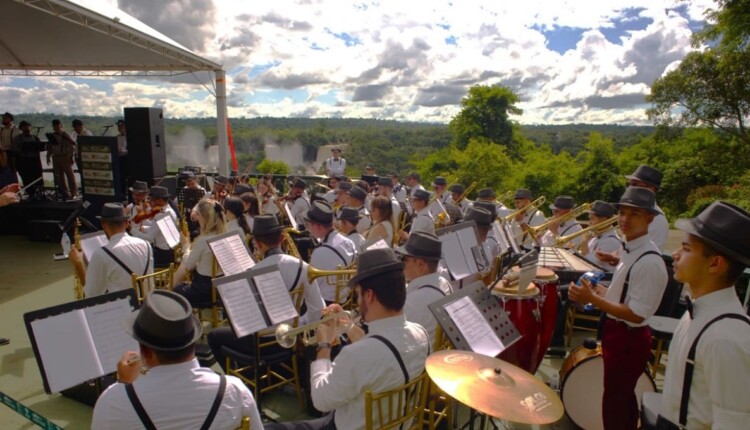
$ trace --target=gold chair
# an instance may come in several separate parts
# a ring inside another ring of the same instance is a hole
[[[602,313],[598,309],[591,311],[578,311],[572,303],[568,310],[566,317],[565,331],[566,339],[566,346],[570,346],[572,338],[572,334],[575,329],[586,331],[598,332],[598,324]]]
[[[238,430],[249,430],[251,429],[250,424],[250,418],[244,415],[240,426],[235,429]]]
[[[349,281],[352,277],[352,273],[345,273],[344,270],[356,270],[356,263],[353,263],[346,267],[338,266],[336,270],[342,272],[335,276],[335,284],[336,288],[335,295],[335,303],[340,303],[344,310],[355,310],[357,304],[354,292],[354,288],[349,288]],[[346,298],[343,293],[346,289]]]
[[[171,290],[175,271],[174,264],[170,264],[166,269],[160,270],[147,275],[139,276],[134,273],[131,273],[132,285],[136,293],[137,300],[141,303],[149,293],[157,289],[164,289]]]
[[[429,430],[436,430],[443,420],[450,425],[453,420],[453,416],[452,399],[431,380],[429,382],[423,418],[423,425]],[[452,344],[439,325],[436,330],[433,351],[452,349]]]
[[[281,347],[275,337],[275,326],[251,335],[255,348],[252,355],[225,346],[221,346],[226,358],[226,373],[237,377],[252,389],[259,411],[261,407],[262,394],[292,383],[301,406],[306,407],[302,392],[298,360],[298,351]],[[304,297],[304,287],[301,283],[298,288],[291,291],[290,296],[299,314]],[[295,318],[292,326],[297,327],[299,318]]]
[[[365,393],[365,429],[370,430],[377,429],[384,430],[400,428],[413,430],[422,428],[422,417],[426,404],[428,387],[430,380],[426,372],[423,373],[406,384],[385,392],[374,394],[368,389]]]
[[[219,303],[219,294],[212,280],[211,287],[211,296],[210,303],[202,303],[193,308],[201,323],[209,323],[212,329],[220,326],[226,323],[227,321],[223,315],[223,308]],[[215,257],[212,257],[212,268],[211,279],[215,279],[220,271],[218,263]],[[210,311],[209,317],[205,317],[203,314],[204,309]]]

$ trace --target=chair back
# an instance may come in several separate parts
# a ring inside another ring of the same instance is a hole
[[[679,318],[683,315],[678,313],[678,304],[683,288],[683,284],[674,279],[674,270],[672,264],[673,258],[665,253],[662,256],[665,262],[668,275],[668,281],[659,306],[654,315],[675,318]]]
[[[165,269],[160,270],[147,275],[139,276],[134,273],[131,274],[132,285],[136,293],[136,296],[139,302],[142,302],[149,293],[157,289],[164,289],[171,290],[172,288],[175,269],[174,268],[174,263],[172,263]]]
[[[247,416],[243,416],[240,426],[235,429],[237,430],[250,430],[250,418]]]
[[[383,430],[394,429],[422,429],[422,415],[425,409],[427,397],[429,378],[426,372],[422,372],[419,376],[413,379],[406,384],[384,392],[375,394],[368,389],[365,393],[365,430],[379,429]]]

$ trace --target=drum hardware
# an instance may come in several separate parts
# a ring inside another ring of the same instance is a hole
[[[557,247],[561,247],[568,242],[582,235],[592,232],[596,235],[600,234],[616,224],[618,220],[618,216],[616,215],[600,223],[590,226],[578,231],[565,236],[558,237],[554,240]]]
[[[558,217],[554,217],[537,226],[529,226],[525,233],[527,233],[535,240],[545,231],[550,228],[551,224],[557,223],[561,224],[571,219],[575,219],[581,216],[585,213],[589,211],[591,207],[591,203],[585,203]]]
[[[539,379],[522,369],[499,359],[468,351],[452,350],[443,350],[431,354],[426,361],[425,368],[432,380],[446,393],[457,400],[480,412],[493,417],[526,424],[548,424],[558,421],[562,416],[564,411],[561,401],[555,393]]]
[[[275,331],[275,337],[280,346],[287,348],[293,347],[297,340],[297,336],[301,336],[302,343],[306,346],[310,346],[315,345],[319,342],[315,334],[311,334],[318,326],[335,320],[337,327],[337,337],[343,335],[354,325],[355,321],[354,314],[348,310],[327,315],[317,321],[295,328],[288,324],[280,324]]]

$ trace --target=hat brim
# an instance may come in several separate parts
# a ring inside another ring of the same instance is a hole
[[[403,270],[403,263],[395,261],[376,267],[371,268],[358,273],[354,276],[353,276],[349,282],[349,287],[351,288],[355,287],[357,283],[361,281],[380,274]]]
[[[629,180],[636,180],[653,187],[658,188],[661,186],[656,184],[652,182],[645,180],[642,178],[632,175],[625,175],[625,178]]]
[[[133,187],[129,187],[129,191],[131,192],[144,193],[148,193],[149,191],[149,189],[148,188],[144,190],[142,189],[134,189]]]
[[[612,202],[614,203],[611,203],[615,208],[618,211],[620,206],[624,206],[638,208],[643,209],[649,212],[654,214],[658,214],[660,212],[659,211],[652,207],[646,207],[628,203]]]
[[[284,227],[279,225],[279,226],[274,227],[262,232],[252,231],[252,235],[256,237],[261,236],[266,236],[280,232],[284,230]]]
[[[104,217],[97,215],[98,216],[94,216],[101,221],[105,221],[118,222],[125,221],[129,219],[130,218],[126,215],[119,217]]]
[[[729,248],[724,244],[707,237],[699,231],[694,222],[690,219],[678,219],[675,223],[675,227],[680,230],[684,231],[699,238],[721,253],[743,264],[750,266],[750,256],[739,253]]]
[[[135,310],[123,320],[125,332],[139,343],[152,349],[162,351],[177,351],[185,348],[197,342],[203,334],[203,328],[201,323],[195,315],[191,315],[191,319],[194,327],[194,333],[192,339],[183,345],[168,347],[161,346],[145,341],[136,334],[134,330],[134,324],[140,310]]]
[[[395,252],[402,255],[433,261],[439,261],[443,256],[427,256],[414,253],[409,251],[406,247],[406,245],[402,245],[395,249]]]

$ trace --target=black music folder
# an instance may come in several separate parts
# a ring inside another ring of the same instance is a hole
[[[128,350],[138,351],[138,343],[124,331],[124,322],[132,312],[139,308],[134,289],[129,289],[106,294],[34,311],[24,314],[24,320],[43,381],[45,390],[50,395],[116,372],[118,362],[122,354]]]

